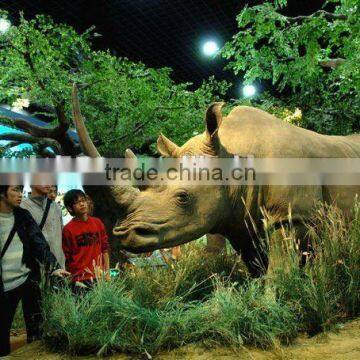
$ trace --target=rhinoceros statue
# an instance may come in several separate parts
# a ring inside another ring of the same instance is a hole
[[[151,186],[142,191],[137,191],[130,187],[111,187],[103,189],[102,203],[106,199],[108,207],[121,209],[127,213],[113,227],[113,232],[124,249],[137,253],[175,246],[197,239],[206,234],[221,234],[227,238],[235,250],[240,252],[252,276],[260,276],[266,269],[268,264],[266,247],[258,246],[256,237],[249,226],[249,217],[257,228],[262,228],[264,210],[280,224],[288,219],[289,205],[291,206],[293,224],[302,232],[303,222],[312,217],[314,204],[320,201],[334,203],[343,210],[351,209],[356,194],[360,193],[360,186],[337,186],[315,185],[298,186],[268,185],[245,186],[197,185],[193,186]],[[360,136],[326,136],[290,124],[262,110],[246,106],[238,106],[232,109],[227,117],[222,116],[223,103],[214,103],[206,111],[204,133],[190,138],[183,146],[178,146],[163,135],[158,137],[157,148],[161,155],[167,157],[179,157],[187,155],[202,155],[214,157],[222,157],[238,155],[243,156],[251,154],[256,158],[360,158]],[[75,90],[73,96],[73,105],[74,119],[84,153],[93,157],[99,156],[85,128]]]

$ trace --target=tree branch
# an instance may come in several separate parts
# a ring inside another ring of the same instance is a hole
[[[317,63],[321,66],[325,68],[330,68],[334,69],[345,62],[345,59],[341,58],[337,58],[333,59],[321,60]],[[295,60],[295,57],[286,57],[288,58],[279,59],[279,61],[284,62],[291,61]]]
[[[35,137],[48,138],[55,140],[57,150],[60,145],[62,149],[59,153],[65,153],[68,155],[75,155],[75,143],[68,134],[68,130],[70,126],[70,122],[67,118],[65,113],[64,102],[55,100],[52,96],[53,109],[54,107],[58,121],[58,126],[50,128],[45,128],[33,124],[23,119],[11,119],[0,115],[0,118],[6,118],[11,121],[13,125]],[[29,37],[25,38],[25,52],[15,48],[23,57],[31,72],[37,84],[41,90],[46,91],[46,85],[37,72],[31,52],[31,45]]]
[[[33,113],[35,116],[36,112],[43,113],[47,113],[47,115],[54,114],[56,111],[54,106],[50,105],[46,105],[39,103],[35,101],[32,101],[29,105],[29,111]]]
[[[136,125],[134,129],[129,133],[123,135],[118,138],[117,141],[120,141],[125,139],[131,135],[135,134],[153,120],[150,117],[148,120],[143,123]],[[174,110],[186,108],[185,106],[174,107],[162,106],[157,106],[154,110],[154,111],[163,110]]]
[[[342,58],[337,58],[335,59],[331,59],[319,61],[319,63],[322,67],[335,69],[337,67],[346,61]]]
[[[30,122],[26,120],[19,118],[12,118],[8,116],[0,114],[0,118],[5,119],[9,121],[15,126],[19,129],[26,131],[26,132],[35,137],[38,137],[53,138],[56,133],[56,128],[46,128],[33,124]]]
[[[301,21],[308,20],[317,16],[323,16],[325,19],[330,20],[345,20],[349,17],[343,14],[336,14],[323,10],[319,10],[308,16],[302,16],[304,15],[293,17],[286,17],[287,21],[291,23],[293,23]]]
[[[20,145],[20,142],[16,141],[12,141],[7,144],[3,146],[1,146],[1,148],[4,152],[5,151],[14,147]]]
[[[14,118],[4,115],[0,114],[0,118],[5,119],[11,122],[15,126],[20,129],[25,131],[31,135],[38,137],[44,137],[51,138],[56,140],[60,140],[65,137],[70,125],[69,121],[66,117],[63,103],[56,105],[55,109],[59,123],[56,127],[49,128],[41,126],[36,125],[26,120],[19,118]]]
[[[58,132],[57,136],[58,136],[62,133],[66,133],[70,125],[70,123],[66,117],[64,109],[64,104],[53,101],[54,106],[58,117],[59,122],[59,126],[57,128],[53,129]],[[30,68],[40,88],[44,91],[46,90],[46,87],[44,83],[40,78],[38,75],[33,62],[32,58],[30,54],[30,43],[28,37],[25,41],[26,48],[27,50],[23,55],[25,59],[26,62]]]
[[[64,104],[65,103],[60,103],[55,106],[55,109],[59,122],[58,131],[66,133],[65,132],[69,129],[70,123],[66,117],[65,113]]]
[[[56,149],[59,150],[59,153],[70,155],[76,154],[77,150],[76,145],[73,140],[70,136],[68,132],[69,125],[65,118],[59,120],[60,124],[56,127],[52,128],[48,128],[36,125],[26,120],[18,118],[13,118],[0,114],[0,118],[6,119],[10,121],[12,125],[19,129],[24,131],[30,135],[36,138],[42,138],[37,140],[37,142],[44,138],[57,144]],[[66,116],[61,112],[64,110],[60,109],[59,116]],[[62,146],[60,151],[58,146]]]
[[[62,152],[61,148],[57,141],[47,138],[38,138],[34,136],[28,134],[22,133],[3,133],[1,134],[0,135],[0,140],[11,141],[15,141],[20,143],[20,144],[24,143],[35,144],[40,144],[43,146],[48,146],[56,150],[57,153],[61,154]]]
[[[39,145],[34,145],[34,149],[36,153],[40,155],[41,157],[50,158],[48,157],[52,158],[56,157],[56,154],[54,152],[50,151],[46,145],[42,144],[37,144]]]
[[[39,156],[40,154],[41,156],[47,158],[45,157],[50,158],[55,158],[56,156],[57,155],[46,148],[41,148],[39,152]]]
[[[125,139],[131,135],[135,134],[140,130],[146,125],[150,122],[152,121],[151,117],[149,120],[144,122],[144,123],[139,124],[129,133],[123,135],[118,138],[117,141],[120,141]]]
[[[38,84],[41,89],[45,91],[46,89],[45,85],[42,80],[38,77],[34,64],[32,58],[30,54],[30,43],[28,38],[26,38],[25,43],[27,51],[23,53],[24,58],[26,62],[30,68],[32,72],[35,77]]]
[[[35,137],[28,134],[18,133],[3,133],[1,134],[0,135],[0,140],[17,141],[21,143],[29,143],[31,144],[36,143],[40,140],[39,139]]]

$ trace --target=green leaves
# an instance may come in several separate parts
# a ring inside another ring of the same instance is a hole
[[[310,128],[318,131],[334,133],[347,133],[360,130],[360,122],[356,112],[359,107],[360,72],[359,67],[360,25],[358,0],[334,0],[330,2],[336,5],[333,14],[325,9],[308,16],[287,17],[282,14],[282,8],[286,5],[286,1],[268,1],[261,5],[244,8],[237,17],[239,32],[222,48],[222,54],[229,62],[227,67],[250,82],[270,79],[283,98],[287,98],[291,105],[303,108],[307,124]],[[310,107],[323,108],[323,114],[313,112]],[[332,120],[329,120],[328,113],[332,113]]]
[[[71,119],[71,88],[74,81],[79,85],[81,109],[91,136],[98,147],[101,154],[105,156],[122,156],[128,146],[139,152],[151,153],[155,151],[153,146],[159,133],[163,132],[179,143],[185,142],[194,131],[202,130],[204,113],[207,105],[212,101],[224,96],[229,86],[226,82],[218,82],[212,77],[195,91],[188,91],[190,84],[175,84],[171,77],[171,69],[151,69],[140,63],[136,63],[124,58],[118,58],[105,51],[94,51],[91,46],[91,39],[96,35],[92,28],[81,34],[77,34],[73,28],[62,24],[55,24],[51,18],[44,16],[37,16],[31,20],[26,20],[21,14],[18,26],[12,28],[7,37],[0,40],[0,101],[10,104],[19,98],[26,98],[41,105],[54,106],[60,103],[65,103],[66,118]]]

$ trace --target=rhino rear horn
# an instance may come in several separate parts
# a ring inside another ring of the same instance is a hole
[[[125,150],[125,158],[131,159],[135,159],[137,158],[133,151],[132,150],[128,148],[128,149]]]
[[[208,135],[210,139],[216,134],[221,124],[222,120],[222,107],[226,104],[223,102],[217,102],[210,105],[206,112],[205,120],[206,126],[206,132]]]
[[[157,140],[157,149],[160,154],[165,157],[175,157],[175,155],[176,151],[179,147],[165,136],[162,134],[160,134]]]

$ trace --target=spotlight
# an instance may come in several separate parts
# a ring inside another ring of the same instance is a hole
[[[0,34],[5,34],[9,29],[11,25],[10,21],[8,21],[8,20],[4,18],[0,18]]]
[[[203,46],[203,51],[206,56],[210,56],[214,55],[218,52],[219,48],[216,42],[214,41],[207,41]]]
[[[251,85],[245,85],[242,90],[244,97],[250,97],[254,95],[255,95],[256,91],[256,90],[255,86]]]

